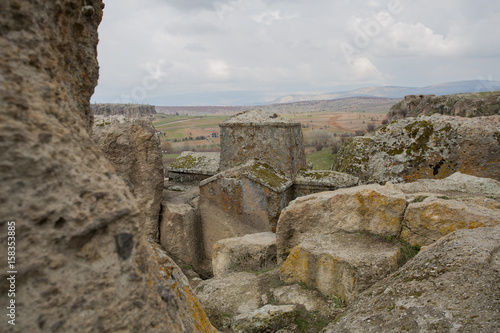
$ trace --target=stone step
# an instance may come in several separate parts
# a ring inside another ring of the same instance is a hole
[[[285,283],[303,282],[309,287],[318,289],[323,295],[340,297],[347,303],[351,302],[359,293],[398,269],[398,263],[401,253],[399,244],[388,243],[376,237],[363,234],[339,233],[327,235],[311,235],[293,249],[281,268],[280,277]]]
[[[257,271],[275,266],[277,261],[276,256],[276,235],[270,231],[263,233],[249,234],[242,237],[238,237],[221,240],[214,244],[212,259],[213,272],[215,277],[227,275],[234,272],[245,271]]]

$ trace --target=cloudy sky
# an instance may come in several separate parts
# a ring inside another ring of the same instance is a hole
[[[161,105],[236,105],[267,102],[284,95],[299,93],[317,94],[377,85],[422,86],[452,81],[483,79],[500,80],[500,1],[484,0],[203,0],[105,0],[104,18],[99,29],[98,59],[100,64],[100,78],[92,102],[128,102]]]

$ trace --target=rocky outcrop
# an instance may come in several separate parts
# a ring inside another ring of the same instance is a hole
[[[106,116],[124,116],[130,118],[152,118],[156,113],[155,106],[151,105],[135,104],[91,104],[91,109],[94,115]]]
[[[376,284],[361,294],[359,298],[344,314],[340,320],[329,325],[322,333],[359,332],[496,332],[500,329],[500,317],[498,311],[498,299],[500,299],[500,281],[497,276],[500,269],[499,245],[500,241],[500,227],[493,228],[479,228],[472,230],[460,230],[450,234],[426,248],[399,270]]]
[[[231,238],[221,240],[214,244],[213,250],[212,261],[213,272],[215,277],[223,276],[238,271],[257,271],[270,268],[276,266],[276,235],[270,231],[265,233],[249,234],[242,237]]]
[[[97,27],[102,17],[103,2],[72,0],[50,1],[8,1],[0,1],[0,72],[0,137],[0,248],[7,249],[8,238],[7,227],[15,225],[15,263],[8,267],[6,258],[0,262],[0,303],[6,305],[15,301],[15,326],[2,322],[3,332],[125,332],[214,332],[201,307],[179,296],[174,286],[186,291],[181,276],[162,272],[163,267],[140,229],[138,205],[126,184],[90,137],[92,118],[89,100],[97,81],[98,69],[96,57]],[[6,271],[15,270],[15,298],[10,298],[6,289]]]
[[[301,197],[293,201],[282,212],[278,222],[277,233],[278,262],[282,263],[294,248],[311,235],[331,234],[338,231],[353,232],[365,232],[378,235],[389,236],[395,236],[399,235],[403,218],[407,203],[404,193],[394,189],[378,185],[367,185],[329,192],[324,192]]]
[[[473,117],[496,115],[500,115],[500,91],[493,92],[471,93],[438,96],[432,95],[411,95],[405,96],[403,100],[391,107],[388,116],[389,120],[399,119],[407,117],[416,117],[421,115],[425,115],[429,116],[435,113],[452,116]]]
[[[336,171],[345,172],[359,177],[362,182],[372,182],[383,183],[387,181],[400,182],[404,181],[408,182],[423,178],[434,179],[442,179],[458,171],[469,175],[500,180],[500,116],[478,117],[474,118],[454,117],[436,114],[415,118],[409,118],[393,122],[375,132],[372,137],[358,137],[350,139],[341,148],[335,157],[332,169]]]
[[[293,249],[281,267],[280,278],[286,283],[299,282],[305,283],[308,287],[317,289],[325,296],[340,298],[349,304],[358,294],[397,269],[401,254],[399,244],[389,243],[381,239],[359,234],[336,233],[331,235],[316,235],[308,237]]]
[[[159,141],[154,128],[149,120],[131,119],[120,117],[96,118],[92,135],[95,142],[115,167],[119,175],[126,180],[139,205],[141,227],[146,236],[150,237],[154,240],[158,240],[159,230],[159,218],[161,206],[163,187],[163,172],[162,157],[159,145]]]

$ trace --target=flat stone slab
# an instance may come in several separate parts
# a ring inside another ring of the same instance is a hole
[[[234,318],[233,329],[234,332],[256,333],[265,332],[275,332],[280,328],[282,328],[292,324],[295,318],[296,312],[296,306],[292,305],[282,305],[278,306],[274,305],[266,305],[254,311],[237,316]]]
[[[328,235],[313,235],[303,241],[293,249],[281,268],[280,278],[287,283],[302,282],[312,288],[317,288],[323,295],[340,297],[347,303],[351,302],[359,293],[385,277],[398,268],[398,261],[400,257],[400,244],[389,243],[375,237],[359,234],[337,233]]]
[[[275,266],[277,261],[276,256],[276,235],[271,232],[265,232],[263,233],[249,234],[242,237],[238,237],[221,240],[214,244],[212,259],[213,272],[215,277],[217,277],[240,271],[257,271]]]
[[[208,152],[202,153],[197,152],[185,151],[168,167],[168,171],[182,173],[189,173],[205,175],[215,175],[218,171],[219,167],[220,155],[219,153],[213,153]]]

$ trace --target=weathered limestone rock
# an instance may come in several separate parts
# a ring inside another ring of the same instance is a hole
[[[136,118],[153,117],[156,113],[155,106],[151,105],[135,104],[91,104],[91,108],[92,112],[96,115],[109,116],[125,116],[131,118]]]
[[[281,304],[289,304],[300,305],[304,306],[306,310],[311,312],[316,311],[327,315],[332,312],[332,305],[325,301],[324,295],[323,298],[320,293],[316,290],[312,289],[305,289],[300,286],[296,284],[275,288],[271,291],[275,299]]]
[[[276,252],[276,235],[270,231],[265,233],[249,234],[242,237],[226,239],[221,240],[214,244],[212,260],[213,273],[215,277],[220,277],[238,271],[257,271],[275,266],[277,265]]]
[[[295,198],[315,193],[327,191],[331,191],[342,188],[349,188],[358,185],[359,179],[349,174],[326,170],[301,170],[299,172],[294,180],[294,196]]]
[[[380,129],[370,137],[351,138],[337,153],[331,170],[349,173],[360,178],[364,182],[373,182],[384,183],[388,181],[397,182],[405,181],[410,182],[421,178],[438,179],[445,178],[458,171],[465,174],[500,180],[500,116],[496,116],[469,118],[445,116],[438,114],[430,116],[423,116],[416,118],[409,118],[395,121]]]
[[[123,117],[96,118],[92,135],[95,142],[115,167],[119,175],[123,177],[129,185],[139,204],[141,225],[143,232],[154,240],[158,240],[159,226],[159,217],[161,206],[164,178],[163,174],[162,157],[159,145],[159,141],[154,128],[149,120],[124,118]]]
[[[291,325],[295,319],[296,311],[296,306],[292,305],[265,305],[263,307],[251,312],[239,315],[234,318],[233,328],[234,332],[243,333],[276,332],[279,329]]]
[[[255,274],[247,272],[239,272],[221,277],[203,281],[196,287],[195,291],[200,301],[207,310],[211,312],[223,312],[233,314],[240,314],[250,312],[255,310],[262,306],[262,292],[259,283],[259,279]]]
[[[167,252],[175,258],[180,260],[185,264],[198,268],[203,264],[203,247],[201,229],[201,223],[199,213],[195,208],[187,204],[178,204],[170,203],[164,206],[162,220],[160,224],[160,243]]]
[[[298,198],[282,211],[277,228],[277,240],[278,262],[283,262],[294,247],[298,245],[305,239],[311,235],[318,234],[328,234],[339,231],[354,232],[367,232],[373,234],[387,236],[398,236],[401,229],[401,224],[407,203],[404,194],[396,189],[375,184],[314,194]]]
[[[472,117],[496,115],[500,114],[500,92],[496,91],[476,94],[468,93],[449,95],[438,96],[432,95],[411,95],[405,96],[403,100],[392,107],[388,114],[389,120],[398,119],[406,117],[415,117],[421,115],[430,115],[437,113],[454,116]]]
[[[499,273],[500,267],[500,254],[498,250],[500,242],[500,227],[456,231],[439,240],[431,246],[425,248],[402,268],[362,293],[359,298],[346,312],[338,322],[330,324],[324,333],[357,332],[384,332],[393,333],[405,331],[414,332],[498,332],[500,328],[500,317],[499,313],[500,285]]]
[[[187,184],[197,185],[202,181],[217,174],[219,168],[220,154],[218,153],[201,153],[185,151],[168,167],[167,177],[172,181]]]
[[[492,227],[500,224],[500,203],[490,199],[493,203],[497,203],[499,207],[495,209],[491,209],[468,202],[462,202],[446,196],[422,196],[421,198],[426,198],[422,202],[410,203],[405,213],[401,238],[412,245],[417,245],[422,246],[429,245],[450,232],[460,229],[471,229],[481,227]]]
[[[288,119],[271,112],[260,109],[256,109],[237,114],[220,124],[221,134],[221,143],[220,170],[223,171],[234,167],[253,159],[269,165],[283,174],[292,180],[299,170],[306,167],[306,163],[301,124]]]
[[[212,257],[212,247],[219,240],[228,238],[239,237],[247,234],[274,231],[281,210],[291,201],[291,189],[292,181],[268,165],[253,160],[241,166],[224,171],[200,183],[200,211],[202,218],[204,243],[206,257]]]
[[[359,293],[385,277],[398,268],[398,261],[400,257],[400,249],[398,245],[368,236],[359,234],[336,233],[329,235],[314,235],[304,240],[292,250],[281,268],[280,276],[282,280],[288,283],[295,282],[302,282],[310,287],[318,289],[323,295],[340,297],[347,303],[351,302]]]
[[[7,230],[8,222],[15,221],[16,253],[16,317],[15,326],[8,324],[4,311],[2,332],[180,332],[214,332],[202,309],[191,302],[180,298],[173,287],[183,288],[178,276],[162,276],[160,266],[149,243],[141,233],[138,206],[127,186],[90,137],[92,118],[89,101],[98,78],[98,67],[96,58],[97,28],[102,16],[103,2],[72,0],[45,1],[0,0],[0,146],[0,248],[7,249],[8,237]],[[0,264],[0,304],[9,304],[5,272],[12,270],[4,259]]]

